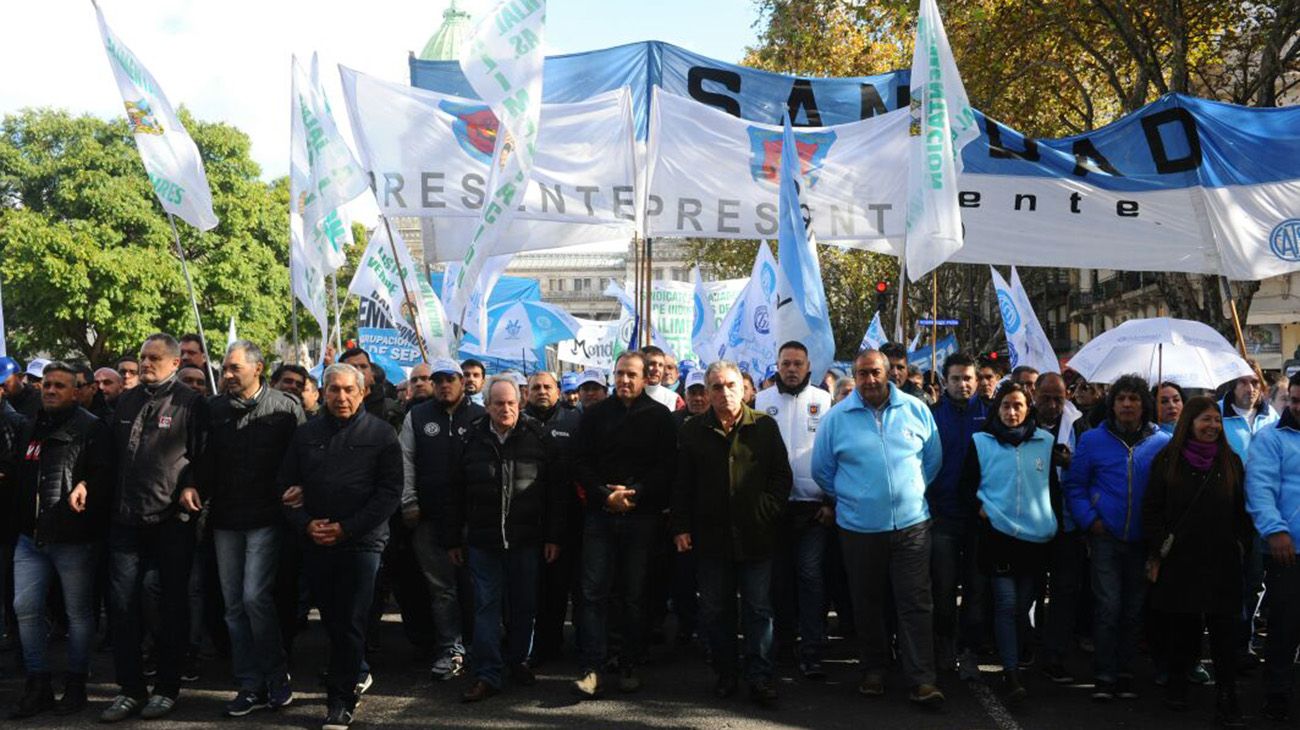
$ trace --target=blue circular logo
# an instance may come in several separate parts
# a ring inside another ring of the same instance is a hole
[[[1007,345],[1010,365],[1013,369],[1018,365],[1019,359],[1019,355],[1013,343],[1008,339]]]
[[[1273,254],[1280,259],[1291,262],[1300,262],[1300,219],[1287,219],[1279,224],[1270,232],[1269,245]]]
[[[768,334],[770,330],[768,308],[765,304],[755,308],[753,324],[755,330],[760,334],[764,335]]]
[[[1011,298],[1008,292],[1000,290],[997,293],[999,306],[1004,323],[1005,330],[1007,334],[1013,334],[1019,330],[1021,322],[1017,307]]]
[[[775,290],[776,286],[776,273],[772,265],[765,262],[760,272],[760,280],[763,294],[765,298],[771,296]]]

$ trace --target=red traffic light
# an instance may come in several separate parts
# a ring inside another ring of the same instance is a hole
[[[989,359],[994,360],[1000,359],[999,358],[999,354],[997,351],[993,351],[989,353]]]
[[[882,294],[886,293],[888,289],[888,283],[884,281],[878,281],[875,286],[876,293]]]

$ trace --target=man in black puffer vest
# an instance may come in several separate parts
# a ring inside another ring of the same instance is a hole
[[[402,504],[402,523],[412,531],[412,545],[430,595],[437,654],[430,673],[435,680],[449,680],[462,674],[464,665],[463,629],[472,611],[471,590],[461,594],[458,570],[439,541],[437,528],[441,505],[450,486],[451,458],[453,448],[469,430],[474,421],[486,414],[484,409],[471,401],[465,391],[461,366],[453,359],[436,359],[430,367],[434,391],[434,398],[412,408],[405,418],[399,437],[405,465]]]
[[[494,376],[485,388],[488,416],[477,421],[461,442],[458,456],[453,461],[452,486],[441,509],[439,537],[457,565],[466,561],[466,546],[475,595],[475,630],[471,657],[477,681],[461,698],[467,702],[478,702],[500,691],[504,666],[508,666],[512,680],[530,686],[536,680],[526,663],[533,636],[541,563],[557,559],[568,497],[554,444],[539,422],[520,414],[520,391],[510,376]],[[500,638],[503,605],[510,607],[506,620],[508,643],[503,663]]]
[[[19,534],[15,551],[15,609],[18,617],[27,681],[26,692],[11,718],[27,718],[49,709],[63,715],[79,712],[86,703],[85,685],[95,625],[93,592],[106,526],[109,455],[103,422],[77,405],[76,370],[63,362],[52,362],[43,369],[42,408],[18,438],[21,450],[10,484],[16,485]],[[44,610],[51,583],[57,579],[62,587],[68,622],[68,666],[63,697],[55,703],[46,656],[48,627]]]
[[[261,349],[244,339],[231,344],[222,363],[222,394],[211,400],[211,430],[200,481],[202,496],[209,504],[208,524],[212,532],[238,693],[223,711],[229,717],[242,717],[256,709],[282,707],[293,700],[274,592],[286,529],[281,509],[278,472],[297,427],[306,420],[298,400],[263,383],[264,362]]]
[[[188,645],[190,618],[188,590],[196,539],[194,514],[201,508],[197,485],[197,466],[205,446],[209,419],[205,398],[179,381],[180,346],[172,336],[160,333],[147,338],[139,351],[140,385],[122,394],[118,401],[111,430],[116,469],[116,490],[112,500],[109,536],[110,604],[114,655],[119,694],[99,718],[103,722],[118,722],[139,713],[148,720],[171,713],[179,693],[182,664]],[[152,628],[159,643],[157,674],[151,697],[143,675],[141,606],[143,574],[149,565],[157,569],[161,588],[160,625]]]
[[[577,434],[580,412],[564,406],[558,382],[552,373],[543,371],[529,377],[525,415],[539,422],[556,447],[562,475],[562,486],[572,497],[565,518],[565,531],[559,543],[561,548],[558,558],[543,568],[533,648],[530,666],[535,667],[560,654],[563,643],[563,628],[571,597],[576,617],[581,603],[577,574],[581,566],[582,509],[572,485],[572,443]]]

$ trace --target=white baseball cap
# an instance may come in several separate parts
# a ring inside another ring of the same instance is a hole
[[[578,387],[591,383],[598,384],[603,387],[607,386],[606,380],[604,375],[600,370],[592,369],[585,369],[580,375],[578,381]]]
[[[705,372],[697,369],[690,372],[686,379],[686,386],[687,390],[695,386],[704,387],[706,386]]]

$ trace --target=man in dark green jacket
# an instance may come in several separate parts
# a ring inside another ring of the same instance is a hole
[[[679,433],[678,474],[673,487],[670,522],[678,552],[695,551],[702,618],[709,637],[717,680],[714,694],[725,698],[737,691],[737,629],[736,592],[741,593],[747,662],[745,676],[753,701],[770,706],[777,699],[772,680],[773,610],[771,600],[772,559],[777,529],[792,486],[792,474],[784,444],[776,421],[744,405],[744,388],[741,373],[734,363],[718,360],[705,373],[711,409],[685,423]]]

